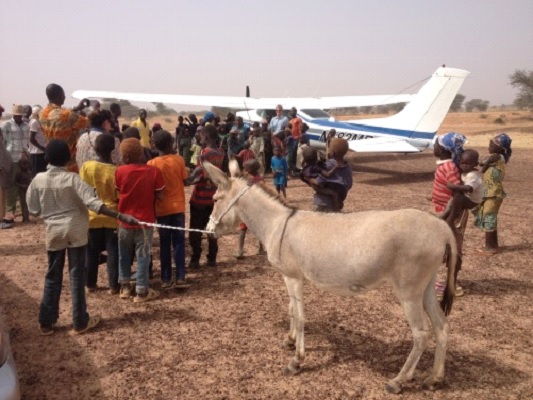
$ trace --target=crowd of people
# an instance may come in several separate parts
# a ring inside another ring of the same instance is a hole
[[[100,318],[88,315],[85,295],[96,290],[99,265],[106,261],[109,293],[139,303],[156,299],[160,293],[149,286],[154,262],[151,249],[155,223],[159,224],[161,289],[187,288],[186,271],[185,215],[186,209],[185,186],[194,184],[189,201],[189,269],[198,269],[201,265],[203,231],[213,210],[216,187],[204,173],[200,163],[207,161],[228,173],[229,160],[236,160],[245,171],[249,185],[264,183],[268,174],[279,195],[285,197],[289,179],[297,176],[314,190],[314,211],[339,213],[352,186],[352,167],[345,159],[349,144],[332,130],[327,134],[325,158],[309,145],[306,135],[308,127],[298,116],[295,107],[285,116],[282,105],[276,106],[276,116],[251,125],[230,113],[223,121],[212,111],[199,118],[193,114],[179,118],[174,136],[157,124],[150,126],[145,109],[140,110],[138,118],[127,125],[120,126],[121,108],[114,102],[107,110],[85,99],[72,109],[64,108],[65,94],[61,86],[52,83],[45,89],[49,104],[45,108],[14,105],[9,119],[0,125],[0,216],[2,229],[14,228],[17,201],[22,212],[22,222],[29,221],[29,213],[41,216],[45,222],[48,265],[39,315],[39,330],[42,335],[52,335],[57,321],[65,256],[68,255],[73,314],[73,334],[83,333],[98,325]],[[486,243],[479,254],[490,255],[498,253],[497,216],[505,194],[502,184],[506,165],[511,155],[511,139],[503,133],[490,140],[488,157],[479,162],[479,154],[474,150],[465,150],[466,137],[457,133],[437,136],[433,152],[438,159],[432,195],[435,212],[445,219],[456,235],[459,252],[458,272],[461,268],[463,235],[469,209],[475,214],[475,225],[485,231]],[[206,266],[217,267],[218,240],[207,235]],[[244,223],[239,226],[239,246],[234,257],[242,259],[247,228]],[[137,272],[132,274],[132,266],[136,258]],[[442,291],[444,283],[437,282],[437,289]],[[265,254],[260,243],[259,254]]]

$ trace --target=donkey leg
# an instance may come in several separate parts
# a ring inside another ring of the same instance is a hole
[[[422,354],[426,347],[430,333],[429,323],[426,317],[421,299],[414,301],[402,301],[404,311],[413,334],[413,347],[408,357],[399,374],[393,379],[386,384],[386,391],[395,394],[400,393],[402,389],[402,383],[412,379],[417,365]]]
[[[290,326],[288,334],[284,339],[282,344],[282,348],[289,350],[294,350],[295,348],[296,337],[295,326],[295,302],[294,298],[291,294],[291,292],[289,288],[289,284],[286,277],[284,277],[285,283],[288,291],[289,297],[289,316]]]
[[[289,363],[287,367],[285,368],[284,373],[293,375],[299,373],[305,358],[304,327],[305,320],[303,298],[303,279],[298,279],[285,277],[285,282],[292,301],[293,307],[294,328],[295,334],[295,343],[296,349],[294,358]]]
[[[434,291],[433,281],[426,289],[424,297],[424,306],[427,314],[431,322],[436,342],[435,356],[432,373],[425,379],[422,385],[423,388],[429,390],[435,390],[441,382],[443,382],[445,374],[445,360],[447,344],[449,332],[449,324],[445,315],[437,301]]]

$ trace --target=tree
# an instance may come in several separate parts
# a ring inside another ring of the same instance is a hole
[[[156,108],[155,113],[159,115],[165,116],[172,115],[176,115],[178,114],[175,110],[168,107],[164,104],[155,102],[157,103],[152,103],[154,104]]]
[[[487,110],[489,105],[489,101],[484,100],[480,99],[473,99],[465,103],[465,108],[467,112],[471,112],[475,109],[476,109],[481,112],[483,112]]]
[[[455,112],[461,111],[463,102],[464,101],[466,97],[465,96],[461,94],[457,94],[452,102],[452,103],[450,106],[450,111]]]
[[[514,105],[520,108],[527,108],[533,110],[533,71],[520,70],[516,70],[510,77],[510,84],[515,88],[519,88],[519,93],[514,101]]]

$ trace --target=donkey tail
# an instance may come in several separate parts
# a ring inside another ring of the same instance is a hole
[[[447,272],[447,282],[445,290],[440,305],[446,316],[450,314],[452,307],[454,299],[456,282],[455,272],[457,260],[457,249],[454,240],[451,244],[447,242],[445,251],[444,258],[446,262]]]

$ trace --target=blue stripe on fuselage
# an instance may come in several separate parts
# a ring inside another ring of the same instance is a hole
[[[379,134],[384,134],[414,139],[426,139],[430,140],[435,136],[436,132],[424,132],[408,130],[404,130],[371,126],[349,122],[337,121],[332,121],[325,119],[312,119],[306,118],[301,115],[297,115],[307,123],[311,123],[320,126],[324,128],[333,129],[340,131],[346,130],[367,132],[371,137],[372,133]]]

